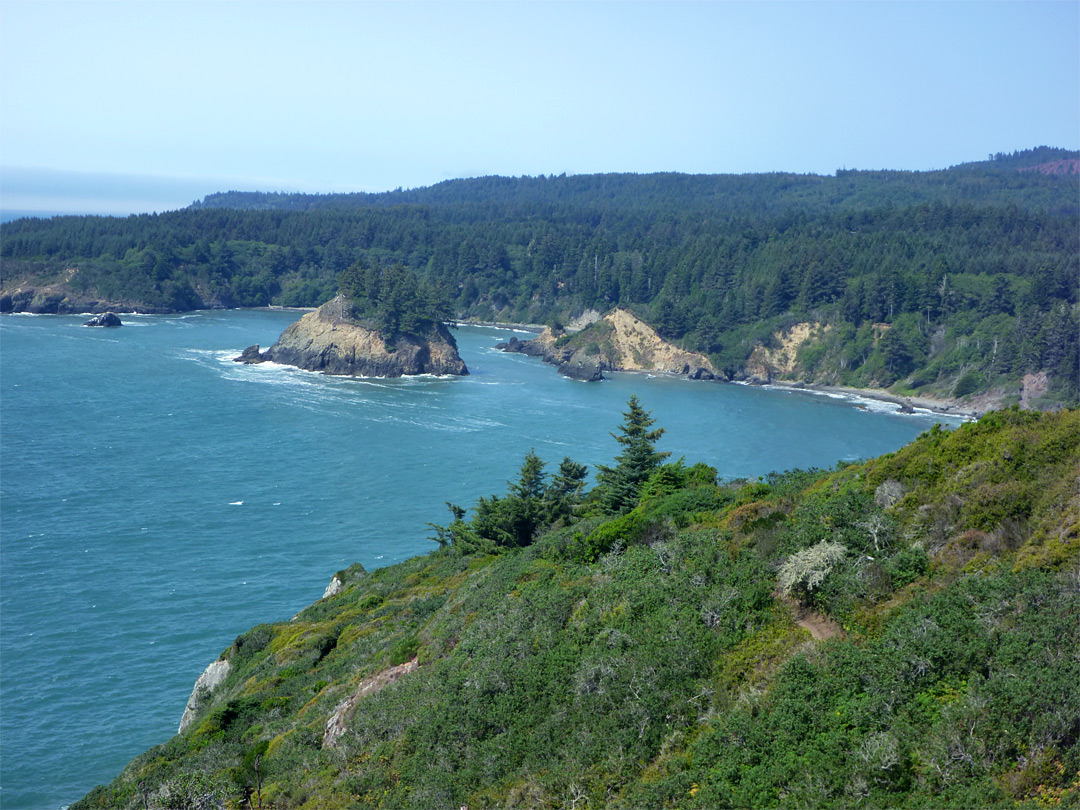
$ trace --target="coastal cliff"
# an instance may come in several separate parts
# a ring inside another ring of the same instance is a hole
[[[398,334],[391,343],[375,330],[342,316],[340,299],[334,299],[289,326],[268,350],[260,353],[257,345],[248,348],[235,360],[248,364],[270,361],[334,375],[374,377],[395,377],[424,374],[443,375],[468,375],[468,370],[458,353],[455,339],[445,325],[438,323],[428,327],[421,334]]]
[[[195,683],[180,733],[134,759],[111,784],[95,788],[72,809],[216,806],[294,808],[567,807],[567,794],[596,807],[775,807],[807,785],[799,756],[832,775],[832,795],[814,794],[822,808],[1075,806],[1080,790],[1075,771],[1079,626],[1080,499],[1074,474],[1080,459],[1080,413],[1037,414],[1010,408],[948,432],[937,427],[893,454],[831,470],[794,471],[758,481],[719,482],[707,465],[665,464],[654,471],[634,508],[621,515],[574,514],[537,535],[529,545],[493,553],[453,544],[369,573],[359,563],[335,574],[323,597],[288,620],[260,624],[236,637]],[[978,768],[956,766],[975,751]]]
[[[602,371],[646,371],[688,376],[693,379],[713,379],[718,375],[710,360],[703,355],[681,349],[664,340],[649,326],[626,310],[616,309],[574,334],[548,328],[536,338],[522,342],[514,338],[498,347],[504,351],[515,352],[538,357],[557,367],[561,373],[574,379],[596,381],[603,379]]]
[[[932,362],[928,367],[896,380],[883,362],[878,364],[876,374],[853,377],[847,373],[847,363],[853,350],[869,353],[889,346],[890,339],[895,341],[895,327],[887,323],[873,323],[853,336],[825,322],[796,322],[778,329],[754,344],[742,368],[734,370],[733,379],[750,383],[794,387],[857,395],[894,403],[907,413],[916,408],[977,417],[986,412],[1017,405],[1026,410],[1056,410],[1062,404],[1049,395],[1054,376],[1043,370],[997,380],[995,385],[985,390],[979,388],[978,375],[963,368],[947,368]],[[941,334],[934,334],[930,340],[930,361],[937,360],[934,347],[940,348]]]
[[[79,314],[86,313],[103,314],[114,310],[157,313],[168,310],[144,306],[137,302],[102,298],[97,296],[76,291],[62,284],[32,285],[27,284],[0,289],[0,313],[59,314]]]

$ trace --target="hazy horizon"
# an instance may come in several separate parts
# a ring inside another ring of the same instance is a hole
[[[607,2],[201,2],[98,0],[60,4],[7,0],[0,7],[0,208],[8,210],[126,213],[177,209],[218,190],[369,192],[421,187],[460,177],[676,171],[695,174],[771,172],[830,175],[839,168],[931,170],[1039,145],[1080,148],[1080,4],[1073,2]]]
[[[0,223],[24,217],[48,217],[70,215],[125,216],[142,213],[161,213],[184,208],[213,194],[229,191],[324,194],[360,192],[373,193],[389,192],[399,188],[423,188],[436,183],[415,186],[371,189],[327,189],[296,187],[271,183],[261,186],[241,183],[219,182],[209,179],[111,173],[96,173],[40,169],[6,168],[0,174]],[[911,170],[886,166],[870,167],[842,166],[837,169],[925,171],[950,168],[945,166]],[[22,204],[16,208],[4,203],[13,196]],[[831,176],[836,173],[795,172],[808,175]],[[979,162],[988,156],[967,159],[959,163]],[[1048,146],[1059,148],[1052,144],[1040,144],[1027,147]]]

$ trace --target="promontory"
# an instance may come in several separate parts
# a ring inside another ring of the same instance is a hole
[[[602,371],[646,371],[688,376],[693,379],[716,379],[717,371],[704,355],[681,349],[665,341],[650,327],[625,309],[616,308],[602,318],[597,318],[575,333],[549,327],[533,340],[520,341],[515,338],[497,347],[503,350],[542,358],[546,362],[556,366],[564,376],[583,381],[598,381],[603,379]]]
[[[437,375],[468,375],[468,370],[458,353],[455,339],[444,323],[428,322],[409,332],[400,331],[386,336],[377,329],[350,316],[347,303],[339,296],[304,316],[288,327],[271,347],[261,353],[257,344],[248,348],[235,360],[248,364],[270,361],[334,375],[373,377],[395,377],[426,374]]]

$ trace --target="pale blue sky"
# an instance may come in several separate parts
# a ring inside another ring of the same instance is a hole
[[[415,187],[463,176],[635,171],[732,172],[784,171],[830,173],[839,168],[931,169],[1043,144],[1077,149],[1080,139],[1080,2],[1053,2],[542,2],[348,3],[326,2],[71,2],[4,0],[0,5],[0,159],[4,208],[57,208],[59,199],[93,198],[113,212],[174,208],[217,189],[336,191]]]

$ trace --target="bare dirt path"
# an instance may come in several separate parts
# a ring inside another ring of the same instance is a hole
[[[778,592],[773,594],[775,598],[787,605],[791,610],[797,625],[809,631],[814,640],[825,640],[837,636],[843,636],[844,632],[841,626],[835,621],[815,611],[810,610],[794,599]]]

